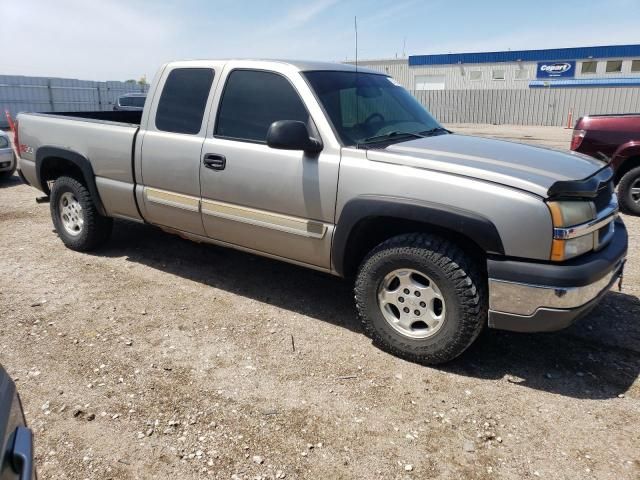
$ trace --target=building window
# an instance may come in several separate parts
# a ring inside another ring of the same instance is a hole
[[[514,78],[517,80],[525,80],[529,79],[529,73],[527,69],[518,69],[515,71]]]
[[[631,72],[640,72],[640,60],[633,60],[631,66]]]
[[[622,71],[622,60],[611,60],[606,62],[606,73],[618,73]]]
[[[583,61],[581,67],[581,73],[584,74],[595,74],[597,71],[597,61]]]
[[[415,90],[421,91],[428,90],[445,90],[445,75],[417,75],[415,78]]]
[[[493,70],[492,73],[492,79],[495,80],[505,80],[505,70]]]
[[[478,81],[482,79],[482,71],[478,70],[473,70],[469,72],[469,77],[471,81]]]

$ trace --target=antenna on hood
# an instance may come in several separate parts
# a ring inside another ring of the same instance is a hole
[[[354,22],[355,42],[355,64],[356,70],[357,72],[358,64],[358,35],[357,20],[357,16],[354,16]]]
[[[360,102],[358,102],[358,17],[354,15],[353,20],[353,29],[355,33],[356,47],[356,93],[353,97],[356,104],[356,124],[360,123]]]
[[[357,94],[358,88],[358,37],[357,20],[357,16],[354,16],[354,22],[355,44],[355,86],[356,94],[354,95],[356,116],[356,124],[360,123],[359,122],[359,103]]]

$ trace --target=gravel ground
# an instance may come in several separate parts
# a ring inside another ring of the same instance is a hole
[[[148,226],[117,222],[111,243],[93,255],[66,250],[53,232],[47,205],[35,204],[36,191],[13,178],[0,184],[0,359],[16,381],[24,403],[27,420],[36,433],[36,463],[42,479],[253,478],[627,479],[640,479],[640,333],[639,268],[640,218],[625,217],[632,238],[623,292],[610,292],[600,306],[577,325],[555,334],[520,335],[488,330],[462,357],[447,366],[430,368],[402,361],[377,349],[360,331],[348,283],[319,273],[225,249],[191,243]],[[455,130],[523,140],[561,147],[568,143],[568,130],[549,128],[451,126]]]

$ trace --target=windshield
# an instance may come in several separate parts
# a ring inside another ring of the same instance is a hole
[[[382,75],[364,73],[333,71],[311,71],[304,74],[325,110],[344,145],[368,145],[381,142],[402,141],[436,133],[447,133],[442,127],[416,99],[389,77]]]

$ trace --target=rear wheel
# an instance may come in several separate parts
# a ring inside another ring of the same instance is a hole
[[[629,171],[623,176],[618,185],[618,194],[620,205],[625,212],[637,215],[640,215],[640,167],[636,167]]]
[[[79,251],[89,251],[95,249],[109,239],[112,229],[112,219],[99,214],[88,190],[82,183],[73,178],[64,176],[56,179],[51,190],[50,205],[51,215],[56,231],[63,242],[68,248]]]
[[[356,305],[365,330],[374,341],[386,350],[404,358],[426,364],[437,364],[452,360],[469,347],[477,337],[486,323],[487,307],[486,281],[472,258],[464,253],[457,245],[438,236],[425,234],[409,234],[392,238],[375,248],[364,260],[359,270],[355,287]]]

